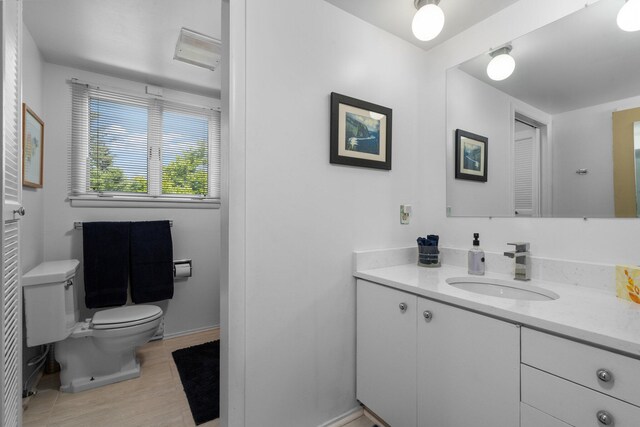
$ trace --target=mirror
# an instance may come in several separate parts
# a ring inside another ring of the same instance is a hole
[[[616,17],[625,0],[601,0],[566,17],[449,69],[447,73],[447,215],[459,217],[640,217],[640,150],[638,125],[640,113],[640,32],[624,32],[616,25]],[[474,156],[484,156],[483,160],[473,159],[485,168],[486,182],[457,173],[465,159],[460,157],[469,147],[460,147],[460,133],[467,133],[487,139],[481,149],[475,149]],[[510,55],[515,61],[515,71],[508,77],[498,82],[488,77],[487,68],[494,52],[510,46]]]
[[[635,184],[636,206],[636,216],[640,218],[640,121],[634,122],[634,148],[635,170]]]

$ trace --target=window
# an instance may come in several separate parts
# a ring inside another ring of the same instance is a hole
[[[116,200],[137,200],[218,202],[220,194],[220,112],[210,108],[194,107],[157,98],[127,95],[72,81],[72,134],[70,186],[70,195],[72,199],[112,198]]]

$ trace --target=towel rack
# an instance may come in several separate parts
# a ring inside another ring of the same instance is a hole
[[[79,221],[75,221],[74,224],[74,228],[75,230],[79,230],[83,228],[83,222]],[[173,227],[173,221],[171,220],[169,220],[169,223],[170,227]]]

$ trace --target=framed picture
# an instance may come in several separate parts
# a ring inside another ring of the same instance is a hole
[[[392,110],[388,108],[346,96],[331,92],[331,129],[330,152],[330,163],[390,170],[391,166],[392,140]]]
[[[458,129],[455,132],[455,178],[460,179],[487,182],[488,162],[488,138]]]
[[[23,102],[23,137],[22,141],[23,165],[23,171],[22,182],[23,186],[38,188],[43,188],[43,160],[44,126],[44,122]]]

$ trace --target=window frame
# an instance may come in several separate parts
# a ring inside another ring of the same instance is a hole
[[[128,93],[117,89],[108,89],[71,79],[69,83],[72,91],[71,126],[68,173],[68,199],[72,207],[157,207],[220,208],[220,107],[212,106],[205,107],[155,96]],[[147,179],[147,193],[138,193],[107,191],[103,192],[90,191],[87,187],[90,179],[88,154],[90,145],[90,107],[91,99],[100,99],[134,105],[145,105],[147,109],[147,153],[146,157]],[[162,118],[164,110],[181,113],[198,115],[199,110],[203,112],[202,117],[207,118],[208,123],[207,148],[207,195],[185,194],[162,194],[162,181],[163,173],[162,156],[163,134]]]

